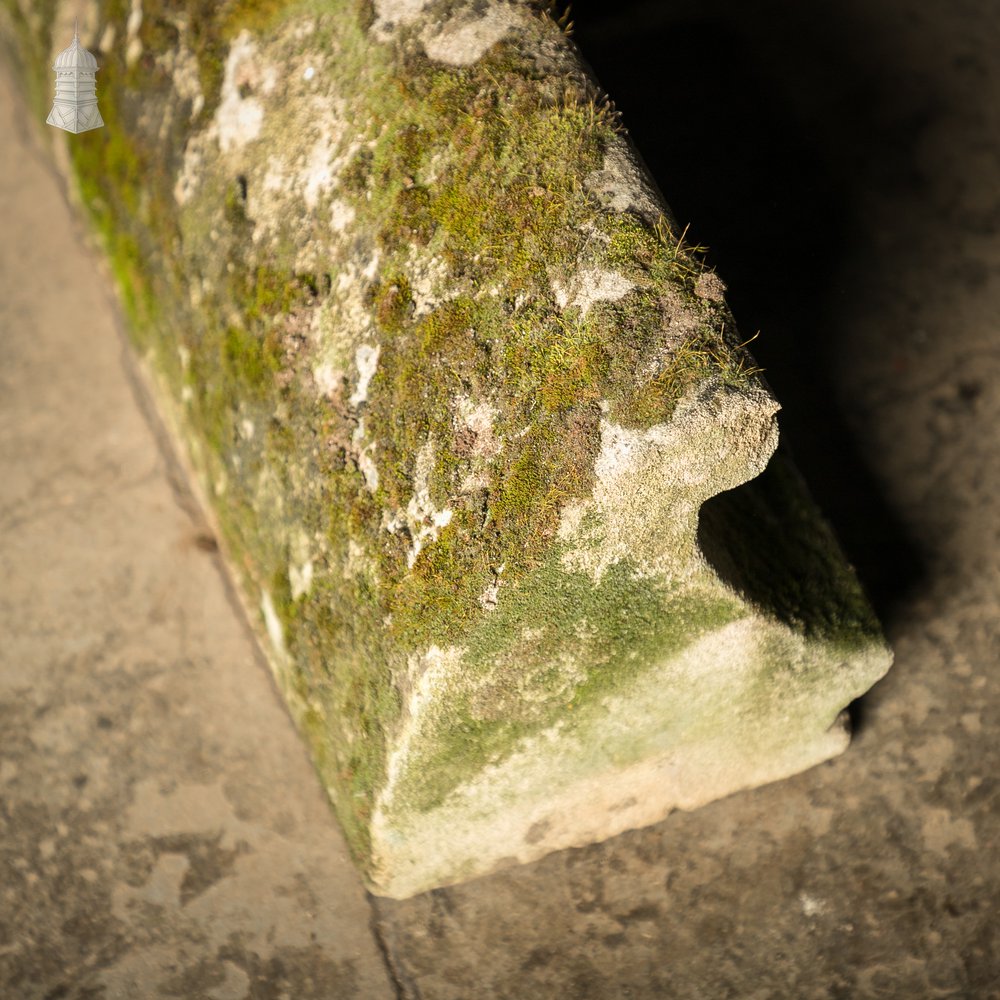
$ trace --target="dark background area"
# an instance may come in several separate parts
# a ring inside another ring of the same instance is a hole
[[[914,161],[914,145],[937,102],[917,85],[913,72],[885,79],[883,64],[867,65],[864,40],[870,29],[863,21],[852,25],[849,9],[800,4],[719,2],[630,2],[612,5],[586,1],[572,6],[576,42],[617,109],[690,242],[708,248],[708,258],[729,286],[728,299],[746,338],[759,334],[752,349],[782,403],[783,435],[883,616],[920,576],[920,553],[887,503],[864,456],[841,403],[836,365],[851,365],[850,351],[867,349],[864,343],[845,344],[842,327],[849,313],[842,300],[852,292],[845,274],[862,238],[865,199],[901,186],[916,191],[924,181]]]

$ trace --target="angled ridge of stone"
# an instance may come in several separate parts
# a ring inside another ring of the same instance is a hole
[[[106,128],[64,140],[77,189],[110,258],[138,352],[217,522],[222,543],[280,685],[371,890],[400,898],[660,820],[670,812],[799,772],[842,751],[848,742],[844,708],[887,671],[891,657],[856,579],[778,442],[775,403],[726,307],[723,283],[685,242],[608,104],[548,8],[532,3],[320,0],[233,6],[148,0],[117,38],[111,3],[97,0],[90,29],[100,43]],[[29,19],[17,22],[37,53],[42,30]]]

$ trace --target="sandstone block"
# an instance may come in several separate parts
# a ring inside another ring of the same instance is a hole
[[[531,3],[321,0],[223,5],[145,0],[126,18],[121,4],[98,0],[81,17],[80,38],[98,57],[105,129],[57,140],[116,275],[135,344],[171,426],[189,458],[277,678],[372,890],[400,897],[601,838],[814,765],[846,747],[843,709],[886,671],[891,658],[857,582],[778,442],[777,406],[726,308],[723,284],[684,241],[608,104],[548,9]],[[51,62],[48,27],[9,0],[8,17],[41,80]],[[77,7],[59,2],[51,40],[63,39]]]

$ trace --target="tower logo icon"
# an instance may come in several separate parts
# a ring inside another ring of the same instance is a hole
[[[78,133],[102,127],[104,123],[97,106],[95,74],[99,68],[95,57],[80,45],[77,23],[72,44],[58,55],[53,66],[56,76],[56,86],[54,102],[46,123],[73,133]]]

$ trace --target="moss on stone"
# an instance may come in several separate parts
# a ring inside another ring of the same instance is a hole
[[[463,634],[461,684],[447,691],[436,714],[424,722],[425,742],[411,749],[408,770],[396,786],[404,808],[425,811],[436,808],[453,789],[509,756],[523,740],[563,722],[571,730],[602,710],[603,699],[634,684],[639,675],[665,662],[695,640],[747,613],[742,603],[713,589],[673,590],[640,575],[625,561],[612,566],[597,586],[588,575],[566,570],[557,544],[539,567],[502,592],[496,610]],[[568,647],[574,650],[571,660],[566,657]]]
[[[407,648],[420,649],[430,645],[458,641],[474,621],[480,620],[484,611],[478,599],[492,579],[490,553],[476,541],[481,519],[474,512],[459,511],[434,541],[420,552],[411,570],[399,578],[389,597],[392,633],[405,641]]]
[[[404,274],[391,274],[377,284],[372,291],[372,302],[375,321],[378,329],[385,334],[398,334],[405,328],[413,308],[413,303],[410,282]]]
[[[756,373],[724,305],[696,294],[703,259],[668,222],[608,210],[587,186],[619,139],[620,126],[599,91],[581,72],[551,17],[536,15],[470,67],[444,67],[425,56],[416,28],[400,27],[387,45],[368,37],[374,7],[351,0],[268,0],[264,3],[144,0],[140,36],[148,55],[129,69],[122,44],[101,58],[100,102],[106,128],[76,137],[69,147],[78,188],[111,261],[135,341],[167,385],[249,603],[272,608],[281,628],[276,671],[355,853],[364,864],[370,853],[370,819],[387,779],[387,749],[399,739],[412,666],[432,647],[461,649],[462,681],[431,714],[397,791],[414,809],[432,810],[462,783],[563,718],[570,728],[605,710],[603,702],[694,640],[758,608],[829,642],[873,635],[861,593],[824,535],[825,580],[749,593],[750,557],[734,556],[730,590],[707,571],[686,583],[649,579],[625,559],[597,581],[564,565],[557,533],[567,505],[592,494],[602,417],[636,430],[667,422],[679,400],[701,381],[748,386]],[[266,108],[262,137],[236,154],[197,161],[197,191],[180,207],[173,193],[186,145],[203,139],[216,122],[230,44],[244,29],[285,72],[306,54],[328,80],[308,121],[297,119],[292,70]],[[195,57],[204,105],[194,123],[166,71],[148,54],[182,46]],[[309,202],[301,192],[314,127],[336,150],[336,175]],[[613,299],[583,299],[568,292],[583,272],[611,275],[630,289]],[[268,221],[260,218],[272,160],[283,165],[280,212]],[[99,4],[98,34],[127,17],[124,0]],[[353,213],[346,235],[327,226],[335,199]],[[800,488],[783,480],[780,500],[795,511],[809,507]],[[379,352],[362,390],[361,348]],[[742,552],[725,515],[720,547]],[[823,605],[827,585],[846,595]],[[787,580],[787,571],[769,564],[766,575]],[[811,530],[804,513],[795,537]]]
[[[830,527],[819,515],[802,480],[785,451],[781,448],[761,475],[738,491],[727,492],[711,499],[702,507],[698,541],[718,573],[753,606],[785,623],[796,632],[843,650],[847,656],[880,640],[881,630],[850,566],[839,556]]]

